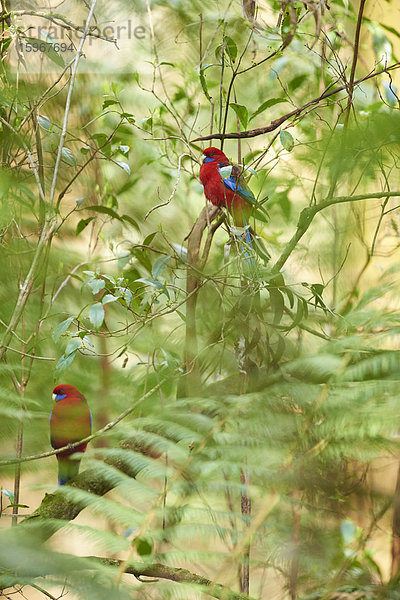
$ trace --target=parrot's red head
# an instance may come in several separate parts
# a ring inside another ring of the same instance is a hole
[[[73,397],[84,398],[81,393],[77,389],[77,388],[72,385],[66,384],[62,384],[55,387],[53,391],[53,398],[56,402],[61,400],[67,397]]]
[[[220,162],[227,161],[227,158],[225,154],[219,149],[215,147],[208,147],[203,151],[202,160],[203,164],[211,162],[216,162],[216,163]]]

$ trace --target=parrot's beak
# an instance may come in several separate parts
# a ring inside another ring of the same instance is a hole
[[[201,159],[202,157],[202,162],[204,162],[206,158],[206,155],[204,154],[203,153]]]
[[[53,401],[56,401],[57,397],[58,396],[54,393],[53,392],[52,397]]]

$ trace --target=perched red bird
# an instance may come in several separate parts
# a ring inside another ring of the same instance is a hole
[[[260,243],[254,233],[250,228],[249,221],[252,211],[257,202],[253,194],[247,185],[243,176],[243,170],[231,163],[223,152],[214,146],[205,149],[202,156],[203,160],[199,173],[201,182],[203,184],[205,196],[212,204],[226,208],[232,216],[234,226],[230,227],[231,233],[238,243],[240,249],[244,256],[246,265],[253,271],[255,266],[254,257],[249,248],[259,254]],[[270,256],[267,250],[262,246],[261,258],[268,260]]]
[[[231,163],[223,152],[215,147],[210,147],[205,149],[202,156],[203,160],[200,170],[200,180],[204,187],[204,192],[206,197],[212,204],[227,208],[233,218],[234,225],[238,227],[247,227],[249,223],[249,219],[253,208],[256,203],[256,199],[248,187],[243,177],[243,171],[238,166]]]
[[[52,447],[56,449],[63,447],[76,442],[90,435],[92,430],[92,416],[85,397],[73,385],[63,384],[54,388],[53,393],[53,398],[55,402],[54,408],[50,415],[50,439]],[[70,456],[78,452],[85,452],[87,445],[87,441],[69,450],[67,450],[57,455],[58,463],[58,477],[59,485],[63,485],[78,474],[80,461],[72,459]]]

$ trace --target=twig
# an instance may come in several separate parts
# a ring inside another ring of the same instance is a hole
[[[98,0],[92,0],[92,2],[82,35],[82,36],[79,42],[72,68],[71,78],[68,90],[64,114],[63,124],[54,170],[50,194],[49,203],[51,206],[53,203],[57,179],[61,160],[64,143],[67,132],[67,128],[72,95],[79,62],[85,40],[88,34],[89,27],[97,1]]]
[[[126,567],[124,572],[135,576],[136,578],[143,577],[159,578],[166,579],[181,583],[195,584],[203,587],[202,591],[220,600],[252,600],[248,595],[237,592],[197,574],[195,574],[185,569],[177,568],[168,566],[158,563],[152,564],[131,564]],[[118,566],[123,562],[117,559],[109,558],[87,557],[92,560],[99,561],[108,566]]]
[[[361,30],[362,18],[366,0],[360,0],[360,4],[359,9],[356,29],[354,47],[352,66],[351,70],[350,79],[348,87],[348,101],[346,111],[346,122],[348,121],[352,104],[353,99],[354,87],[354,81],[357,62],[358,58],[359,48],[360,34]]]
[[[183,158],[183,157],[188,156],[186,157],[192,158],[189,154],[185,153],[181,155],[180,154],[178,161],[178,171],[177,178],[170,196],[169,197],[166,201],[159,204],[153,207],[148,211],[147,212],[144,217],[145,221],[151,213],[159,208],[160,208],[169,204],[175,195],[180,180],[181,170],[181,162]]]
[[[272,269],[273,272],[279,272],[280,270],[286,262],[291,253],[299,241],[308,229],[313,219],[317,213],[332,205],[363,200],[384,198],[399,195],[398,191],[389,192],[376,192],[367,194],[363,194],[355,196],[345,196],[328,198],[317,205],[310,206],[302,210],[300,214],[296,231],[288,243],[278,259]]]
[[[6,350],[9,350],[25,357],[26,357],[39,360],[52,361],[57,360],[54,358],[50,357],[46,357],[38,356],[19,351],[9,346],[4,346],[8,349]]]
[[[167,378],[165,378],[145,394],[131,406],[112,421],[99,430],[83,439],[52,451],[42,453],[34,455],[10,459],[0,460],[0,465],[9,465],[32,461],[58,454],[66,450],[74,448],[85,442],[88,442],[100,436],[113,428],[126,417],[130,414],[146,399],[162,387],[167,380]]]
[[[38,271],[39,263],[42,253],[47,243],[51,241],[56,225],[56,216],[48,210],[31,265],[23,283],[21,286],[17,302],[7,328],[0,343],[0,361],[4,359],[14,330],[19,322]],[[68,118],[75,78],[82,48],[87,35],[89,25],[93,12],[97,0],[93,0],[92,4],[78,48],[73,65],[72,72],[67,98],[63,125],[54,172],[50,195],[49,204],[53,204],[55,189],[61,158],[64,140],[66,135]],[[41,198],[45,203],[45,199],[40,182],[40,178],[32,157],[28,149],[22,139],[23,145],[33,169]],[[21,137],[9,123],[0,116],[0,121],[13,131],[17,135]]]
[[[286,121],[290,118],[298,115],[311,106],[346,89],[348,85],[343,85],[333,90],[327,91],[318,97],[310,101],[304,105],[271,122],[268,126],[238,133],[239,132],[225,133],[227,134],[218,133],[196,138],[191,142],[205,141],[213,139],[227,139],[250,138],[258,136],[273,131],[281,126]],[[387,73],[392,70],[399,68],[400,62],[398,62],[377,72],[371,73],[364,77],[354,82],[354,86],[366,81],[383,73]]]

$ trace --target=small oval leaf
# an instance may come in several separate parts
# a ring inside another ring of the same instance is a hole
[[[78,223],[76,229],[76,236],[78,236],[87,226],[94,218],[95,217],[90,217],[86,219],[81,219]]]
[[[234,103],[230,103],[230,107],[235,111],[243,128],[246,129],[248,122],[248,111],[246,107],[246,106],[240,104]]]
[[[291,152],[294,146],[294,140],[292,136],[288,131],[284,130],[283,129],[280,133],[280,140],[283,147],[289,152]]]
[[[49,118],[47,116],[43,115],[39,115],[38,117],[38,121],[41,127],[42,127],[47,130],[49,130],[51,126],[51,122]]]
[[[68,344],[63,355],[68,356],[75,353],[82,345],[82,340],[79,338],[73,338]]]
[[[74,318],[75,317],[70,317],[60,323],[54,328],[52,336],[54,342],[57,342],[63,333],[68,329]]]
[[[73,166],[77,166],[75,165],[77,164],[74,156],[72,152],[69,148],[63,147],[62,150],[62,155],[65,161],[69,164]]]
[[[89,311],[89,318],[95,330],[98,331],[102,324],[104,319],[104,310],[103,306],[101,302],[95,303],[97,304],[92,305]]]
[[[90,287],[92,291],[93,295],[95,295],[99,293],[105,286],[105,282],[103,279],[99,279],[95,278],[97,279],[92,279],[87,282],[88,287]]]
[[[106,294],[102,299],[102,305],[117,301],[118,299],[117,297],[111,294]]]
[[[152,271],[152,275],[154,279],[158,279],[159,274],[160,276],[167,266],[171,257],[170,255],[167,255],[159,257],[153,266]]]
[[[120,161],[116,161],[114,162],[118,165],[129,175],[131,174],[131,171],[129,166],[126,162]]]

